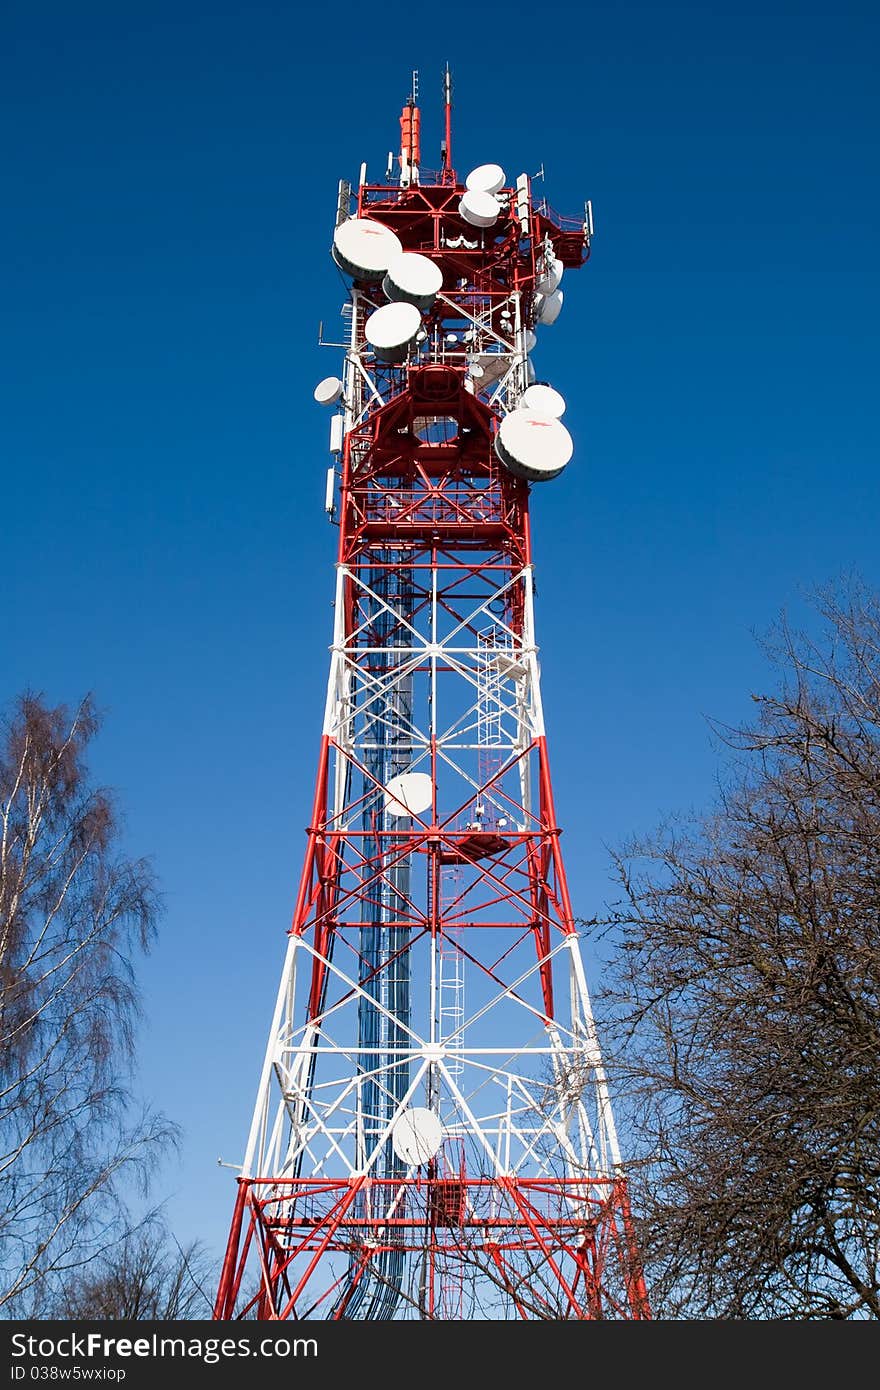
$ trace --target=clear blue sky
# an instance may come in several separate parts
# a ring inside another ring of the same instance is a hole
[[[0,701],[28,686],[59,702],[92,690],[107,713],[93,768],[123,799],[130,850],[153,855],[168,904],[159,945],[143,972],[148,1018],[142,1040],[141,1091],[185,1126],[183,1157],[163,1177],[177,1231],[221,1251],[233,1200],[233,1175],[215,1161],[240,1162],[302,853],[326,675],[335,533],[322,516],[328,418],[311,400],[314,382],[338,369],[339,354],[316,346],[320,318],[333,338],[343,290],[329,255],[338,177],[381,173],[413,67],[421,71],[425,164],[439,146],[441,68],[454,69],[456,167],[499,161],[510,175],[545,167],[549,201],[574,215],[592,197],[597,231],[590,265],[566,277],[563,316],[542,334],[536,366],[567,398],[576,454],[564,477],[534,492],[539,628],[552,759],[576,905],[587,916],[612,893],[605,847],[712,796],[715,760],[704,715],[736,720],[767,675],[753,638],[806,587],[854,567],[880,586],[878,452],[877,5],[731,4],[408,8],[244,2],[7,3],[4,19],[2,276]]]

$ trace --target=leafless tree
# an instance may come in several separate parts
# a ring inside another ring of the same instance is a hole
[[[127,858],[120,849],[120,816],[109,793],[90,785],[85,753],[100,723],[90,698],[72,712],[29,695],[20,699],[0,730],[0,1308],[7,1317],[41,1308],[98,1252],[120,1237],[127,1220],[122,1194],[147,1177],[161,1150],[175,1139],[173,1127],[159,1115],[134,1111],[128,1087],[139,1002],[133,963],[153,938],[158,899],[148,863]]]
[[[160,1321],[211,1318],[216,1272],[202,1245],[196,1241],[180,1247],[162,1220],[153,1220],[139,1227],[91,1263],[80,1280],[68,1282],[54,1310],[55,1317],[77,1320],[143,1320]]]
[[[727,764],[712,814],[666,827],[647,842],[629,846],[615,861],[625,896],[600,926],[616,944],[606,971],[604,1043],[613,1046],[615,1101],[629,1148],[638,1143],[637,1200],[655,1314],[669,1319],[847,1319],[880,1317],[880,623],[880,600],[856,580],[814,595],[815,632],[810,637],[781,622],[766,647],[779,675],[776,693],[755,696],[757,715],[749,727],[718,730]]]

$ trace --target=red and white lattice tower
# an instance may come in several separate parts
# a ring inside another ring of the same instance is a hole
[[[525,174],[509,185],[498,165],[482,165],[460,184],[451,163],[450,86],[446,73],[446,134],[438,173],[419,171],[419,113],[415,90],[403,109],[400,169],[380,184],[341,185],[332,253],[347,285],[345,373],[320,383],[315,398],[333,409],[327,508],[339,528],[333,644],[317,779],[301,878],[215,1310],[217,1319],[645,1318],[650,1314],[562,857],[545,736],[535,632],[529,502],[532,483],[557,477],[572,454],[560,394],[536,380],[530,352],[561,306],[560,278],[588,258],[592,215],[568,221],[534,200]]]

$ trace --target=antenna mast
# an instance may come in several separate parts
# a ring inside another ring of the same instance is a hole
[[[450,68],[447,61],[444,77],[444,99],[445,133],[444,139],[441,145],[441,167],[443,181],[454,181],[454,173],[452,165],[452,151],[451,146],[452,132],[451,125],[452,103],[452,82]]]
[[[420,170],[417,73],[401,117],[401,185],[344,182],[337,197],[331,255],[347,284],[341,374],[318,382],[313,399],[331,412],[324,510],[337,529],[333,632],[322,733],[302,866],[215,1305],[216,1320],[594,1320],[650,1318],[650,1307],[561,845],[544,721],[535,617],[531,511],[574,453],[561,393],[538,379],[532,354],[563,308],[562,288],[588,258],[590,219],[562,218],[532,198],[530,178],[485,162],[459,180],[451,168],[449,66],[444,79],[446,142],[442,171]],[[587,597],[573,560],[566,610],[581,611]],[[554,544],[576,547],[585,523],[573,514]],[[575,627],[558,659],[575,654],[580,637]]]
[[[418,105],[418,70],[412,70],[411,92],[403,108],[400,119],[401,137],[400,169],[400,187],[404,189],[419,182],[420,142],[420,113]]]

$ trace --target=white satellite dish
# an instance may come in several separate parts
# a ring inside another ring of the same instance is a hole
[[[486,164],[479,166],[469,173],[466,179],[466,189],[471,192],[483,192],[495,195],[505,184],[505,176],[503,168],[496,164]]]
[[[356,279],[371,281],[382,280],[392,259],[401,254],[403,249],[400,240],[390,228],[372,219],[354,217],[343,222],[335,229],[331,255],[341,269]]]
[[[569,462],[573,452],[573,441],[568,431],[559,419],[525,409],[517,409],[505,416],[500,425],[495,441],[496,452],[504,465],[516,476],[535,482],[550,480],[558,476]]]
[[[526,408],[551,418],[559,419],[565,413],[566,405],[563,395],[545,383],[530,385],[520,397],[517,408]]]
[[[467,191],[459,201],[459,212],[463,219],[471,225],[482,228],[487,228],[495,224],[500,214],[501,208],[497,200],[490,192],[478,191]]]
[[[431,806],[433,795],[433,782],[429,774],[409,772],[396,775],[388,781],[385,791],[385,810],[390,816],[400,817],[420,814]]]
[[[409,1167],[424,1165],[438,1153],[443,1141],[443,1130],[439,1119],[433,1111],[420,1107],[406,1109],[395,1123],[392,1132],[392,1146],[396,1156]]]
[[[525,349],[527,353],[530,353],[535,347],[537,343],[537,336],[532,329],[527,328],[524,333]]]
[[[427,256],[411,252],[403,252],[392,260],[383,281],[383,290],[390,300],[410,302],[421,309],[427,309],[432,305],[442,286],[443,278],[441,268]]]
[[[366,339],[379,358],[387,362],[398,363],[405,360],[411,343],[415,340],[421,326],[421,313],[415,305],[403,302],[393,302],[372,312],[367,319],[364,330]]]
[[[331,405],[339,400],[343,392],[343,383],[338,377],[330,376],[319,382],[314,391],[314,400],[321,405]]]
[[[555,322],[561,311],[564,296],[562,290],[557,289],[542,299],[537,312],[538,321],[542,324],[549,325]]]

